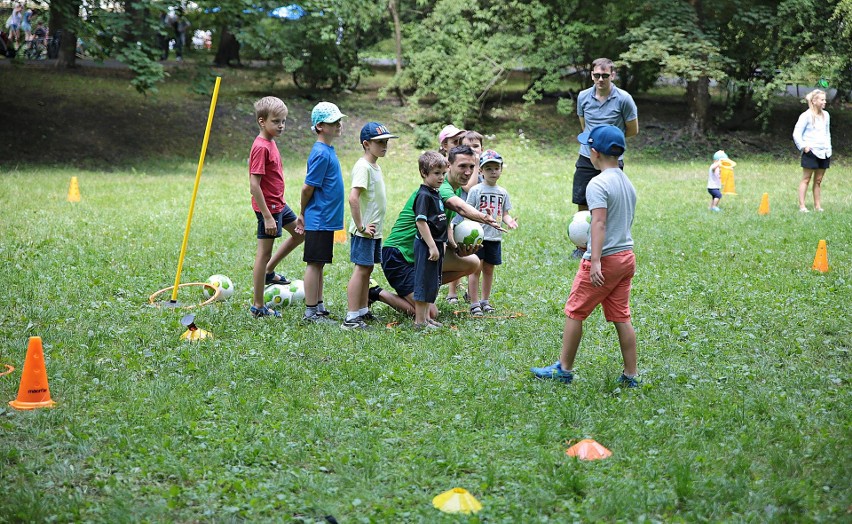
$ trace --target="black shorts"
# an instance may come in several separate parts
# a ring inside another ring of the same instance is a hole
[[[404,257],[398,248],[389,246],[382,247],[382,262],[381,262],[383,273],[390,286],[393,287],[399,297],[405,297],[412,294],[414,290],[414,264],[409,263]]]
[[[801,160],[801,167],[807,169],[828,169],[830,166],[830,157],[823,159],[819,158],[811,152],[806,153],[802,153]]]
[[[420,302],[435,303],[441,283],[442,273],[442,266],[444,254],[444,243],[439,241],[436,245],[439,253],[439,259],[435,261],[428,261],[429,252],[429,248],[425,242],[419,238],[415,238],[414,245],[414,255],[415,259],[414,272],[414,287],[413,296],[414,300]]]
[[[303,261],[307,263],[331,263],[333,258],[334,236],[334,231],[305,231],[305,237]]]
[[[476,254],[480,260],[483,260],[487,263],[496,266],[502,264],[502,242],[496,241],[484,241],[482,248],[477,251]]]
[[[716,188],[708,188],[707,190],[708,192],[713,198],[720,199],[722,198],[722,194],[720,190]]]
[[[263,216],[260,212],[255,211],[258,223],[257,228],[257,238],[261,239],[278,238],[282,236],[282,230],[283,226],[295,221],[298,218],[286,203],[281,212],[275,213],[273,215],[277,225],[277,231],[275,236],[266,235]]]
[[[590,158],[578,154],[578,158],[575,164],[575,170],[573,182],[572,202],[577,205],[587,206],[586,193],[587,186],[591,179],[600,174],[599,170],[595,169]],[[623,160],[619,160],[619,167],[623,169]]]

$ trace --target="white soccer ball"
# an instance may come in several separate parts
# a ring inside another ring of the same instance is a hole
[[[292,281],[289,285],[289,290],[291,294],[291,303],[304,302],[305,295],[304,288],[304,281],[296,279]]]
[[[289,287],[284,285],[275,284],[267,287],[264,291],[264,301],[266,306],[270,308],[276,308],[286,306],[290,304],[292,297]]]
[[[482,244],[484,240],[484,231],[482,227],[479,223],[469,220],[464,220],[453,227],[453,237],[457,245],[477,246]]]
[[[216,274],[211,276],[207,279],[207,283],[221,289],[218,300],[221,301],[230,298],[234,292],[234,285],[230,278],[224,275]],[[204,296],[209,299],[213,296],[215,292],[206,286],[202,288]]]
[[[586,247],[590,238],[591,216],[590,212],[586,210],[576,212],[568,226],[568,235],[571,241],[578,247]]]

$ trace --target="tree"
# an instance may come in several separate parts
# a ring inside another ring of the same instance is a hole
[[[52,35],[61,37],[57,64],[57,68],[74,68],[76,59],[76,51],[77,31],[80,25],[79,11],[83,0],[55,0],[50,3],[50,17],[49,28]]]

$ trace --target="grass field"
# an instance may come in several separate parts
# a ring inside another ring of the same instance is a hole
[[[457,317],[440,297],[445,330],[424,336],[407,328],[408,321],[379,304],[374,312],[400,327],[355,334],[332,327],[300,325],[301,308],[284,309],[284,320],[250,318],[247,308],[255,241],[244,162],[222,160],[207,165],[202,180],[181,281],[202,281],[215,272],[230,275],[238,290],[232,300],[197,310],[197,325],[213,332],[216,339],[193,345],[180,342],[182,312],[147,307],[148,295],[173,283],[195,170],[191,162],[167,172],[156,167],[106,172],[30,167],[4,172],[0,178],[0,362],[19,368],[0,381],[0,522],[37,521],[316,521],[329,514],[344,522],[742,521],[848,522],[852,493],[852,434],[849,390],[852,304],[852,179],[831,168],[824,183],[824,213],[799,214],[794,197],[800,170],[795,164],[737,158],[737,196],[725,196],[719,214],[707,212],[706,162],[670,163],[627,157],[628,171],[640,195],[634,231],[638,266],[632,298],[643,388],[620,391],[615,381],[622,369],[616,336],[597,311],[587,322],[573,385],[534,381],[528,367],[553,363],[560,347],[563,306],[576,268],[564,230],[571,212],[568,169],[576,154],[573,145],[541,151],[520,139],[499,138],[493,145],[508,161],[502,182],[511,194],[521,229],[508,235],[491,302],[503,313],[525,313],[514,320]],[[42,336],[55,409],[18,413],[5,404],[16,396],[28,336]],[[384,162],[391,224],[407,195],[417,186],[416,153],[405,135]],[[338,245],[326,275],[326,302],[337,317],[345,312],[345,286],[351,271],[347,245]],[[456,486],[470,490],[485,506],[476,517],[447,517],[431,507],[431,497]],[[564,456],[568,441],[592,437],[614,452],[606,461],[579,462]],[[285,155],[289,202],[296,202],[305,160]],[[824,275],[810,270],[819,239],[827,239],[831,271]],[[280,269],[297,278],[304,270],[300,248]],[[79,177],[83,202],[65,202],[70,176]],[[758,217],[757,208],[762,192],[770,194],[771,214]],[[345,172],[357,158],[352,149],[342,149]],[[200,301],[200,293],[185,292],[181,300]]]

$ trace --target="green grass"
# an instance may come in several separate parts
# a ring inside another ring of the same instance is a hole
[[[643,386],[639,391],[619,390],[615,381],[622,369],[616,336],[597,311],[588,321],[578,360],[578,379],[570,386],[533,380],[527,368],[555,361],[560,345],[563,307],[575,269],[564,228],[572,211],[568,194],[574,146],[540,149],[504,134],[491,144],[508,160],[502,183],[510,190],[521,228],[508,235],[492,301],[500,311],[526,314],[514,320],[476,320],[454,316],[441,297],[442,318],[454,327],[424,337],[404,327],[352,334],[333,327],[300,325],[300,308],[285,309],[283,320],[253,320],[246,312],[255,242],[244,161],[211,161],[202,177],[182,281],[202,281],[215,272],[229,275],[238,287],[234,298],[196,311],[198,325],[213,332],[216,339],[193,345],[180,342],[182,312],[148,307],[148,295],[172,284],[194,177],[194,165],[109,172],[30,167],[4,172],[0,180],[0,361],[19,368],[0,380],[0,521],[309,521],[333,514],[342,522],[744,521],[840,521],[848,518],[852,454],[849,381],[852,304],[852,181],[835,167],[825,177],[824,213],[799,214],[794,197],[800,169],[793,163],[737,159],[737,196],[725,196],[719,215],[707,212],[706,163],[667,163],[628,158],[628,171],[640,195],[634,230],[638,265],[632,298]],[[55,409],[18,413],[5,404],[16,396],[28,336],[42,336]],[[409,132],[382,163],[388,184],[389,224],[418,182]],[[326,275],[326,302],[338,317],[345,311],[345,286],[351,272],[347,245],[338,245]],[[430,506],[434,496],[457,485],[471,491],[485,506],[476,518],[445,517]],[[592,437],[614,452],[606,461],[584,463],[564,456],[568,441]],[[305,159],[285,156],[288,201],[296,202]],[[828,241],[830,273],[809,270],[820,238]],[[65,203],[70,176],[79,176],[83,202]],[[289,276],[301,275],[301,249],[280,268]],[[761,193],[770,192],[771,214],[756,215]],[[410,322],[380,305],[374,310],[387,321]],[[341,160],[347,172],[357,153],[344,146]],[[186,291],[180,299],[200,302],[200,292]]]

